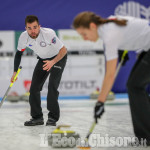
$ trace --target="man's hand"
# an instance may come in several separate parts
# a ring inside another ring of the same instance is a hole
[[[94,117],[96,121],[97,124],[97,119],[101,117],[105,110],[104,109],[104,103],[99,101],[97,102],[96,103],[94,111]]]
[[[53,66],[55,64],[53,60],[46,60],[42,62],[46,63],[43,65],[43,70],[49,71]]]
[[[11,82],[13,83],[14,82],[18,79],[17,77],[15,81],[14,80],[14,78],[17,72],[14,72],[11,78]]]

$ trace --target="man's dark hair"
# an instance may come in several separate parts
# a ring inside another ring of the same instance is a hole
[[[36,21],[39,25],[39,21],[37,16],[32,15],[28,15],[27,17],[26,15],[25,21],[25,25],[28,23],[32,23]]]

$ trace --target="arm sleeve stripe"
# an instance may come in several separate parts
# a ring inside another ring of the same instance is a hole
[[[26,51],[24,50],[26,49],[21,49],[22,52]]]

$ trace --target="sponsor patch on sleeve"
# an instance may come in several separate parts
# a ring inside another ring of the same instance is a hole
[[[52,43],[55,44],[56,44],[56,37],[55,37],[52,39]]]

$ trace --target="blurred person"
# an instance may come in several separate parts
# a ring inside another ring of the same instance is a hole
[[[47,108],[49,111],[48,115],[48,119],[46,123],[46,125],[56,126],[56,123],[59,119],[60,115],[60,111],[59,107],[58,100],[59,93],[57,89],[58,89],[63,71],[66,63],[67,57],[67,51],[64,45],[58,38],[55,33],[55,31],[49,28],[46,28],[40,27],[39,22],[37,16],[31,15],[27,16],[26,15],[25,21],[26,31],[22,32],[22,33],[19,38],[17,50],[14,60],[14,72],[11,79],[11,82],[13,82],[14,77],[19,66],[21,61],[21,57],[26,48],[27,47],[31,49],[36,53],[38,57],[37,58],[39,59],[36,65],[33,73],[30,91],[29,101],[31,109],[31,113],[32,118],[24,123],[25,126],[28,126],[43,125],[44,123],[43,115],[41,105],[41,97],[40,92],[49,74],[50,74],[49,79],[48,91],[47,98]]]
[[[101,117],[104,112],[104,104],[107,96],[113,85],[115,76],[116,69],[118,58],[118,49],[127,50],[131,50],[136,51],[141,49],[145,52],[140,55],[131,71],[127,84],[130,106],[132,119],[134,130],[135,135],[141,143],[143,139],[147,141],[147,145],[150,145],[150,99],[149,95],[146,90],[146,86],[150,83],[150,24],[148,20],[126,16],[111,16],[105,19],[96,14],[92,12],[82,12],[77,15],[74,19],[73,24],[73,28],[82,36],[84,40],[97,41],[98,38],[102,39],[104,44],[104,52],[106,59],[106,71],[100,93],[94,109],[94,116],[96,120]]]

